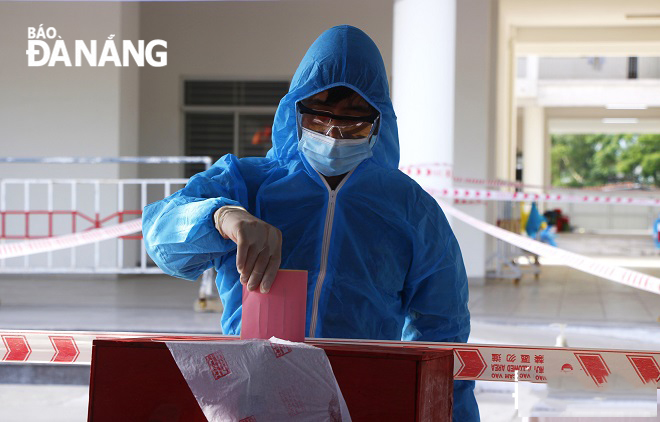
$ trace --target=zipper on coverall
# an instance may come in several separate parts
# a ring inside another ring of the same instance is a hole
[[[332,230],[336,200],[338,192],[351,175],[355,169],[353,169],[344,177],[335,190],[332,190],[323,176],[319,172],[319,177],[327,188],[329,196],[324,228],[320,268],[316,284],[315,285],[312,308],[312,312],[310,324],[309,337],[315,337],[315,333],[318,319],[318,309],[320,296],[324,280],[326,275],[329,246]]]

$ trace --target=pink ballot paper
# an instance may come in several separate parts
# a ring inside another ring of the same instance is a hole
[[[269,339],[273,336],[280,339],[296,342],[303,342],[305,337],[307,282],[307,271],[293,270],[279,270],[270,291],[264,295],[258,290],[248,291],[246,286],[243,286],[241,339]]]

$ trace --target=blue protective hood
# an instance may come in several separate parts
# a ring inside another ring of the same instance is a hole
[[[396,120],[391,101],[387,76],[383,60],[377,46],[369,36],[358,28],[348,25],[339,25],[331,28],[322,33],[309,48],[298,67],[292,79],[288,93],[282,98],[277,109],[272,129],[272,147],[266,157],[278,160],[281,166],[287,166],[302,160],[297,148],[296,102],[334,86],[343,85],[356,91],[380,112],[381,118],[380,128],[373,147],[373,157],[368,159],[383,167],[397,169],[399,164],[399,147]]]

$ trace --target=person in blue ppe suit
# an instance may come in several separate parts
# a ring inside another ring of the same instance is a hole
[[[532,205],[527,222],[525,230],[530,238],[536,238],[542,224],[545,220],[544,218],[538,210],[536,202],[535,201]]]
[[[219,272],[216,281],[224,308],[221,323],[224,334],[240,334],[242,285],[267,292],[279,268],[308,270],[307,335],[313,337],[452,342],[467,342],[470,331],[467,277],[459,245],[440,206],[416,182],[398,170],[399,156],[398,132],[383,60],[375,43],[362,30],[345,24],[328,29],[311,45],[293,76],[288,93],[280,100],[272,128],[272,147],[265,157],[238,158],[230,153],[222,157],[209,169],[193,176],[184,188],[165,199],[148,205],[143,212],[143,233],[147,252],[162,270],[173,276],[194,281],[212,265]],[[453,420],[463,422],[480,420],[472,380],[454,380]]]

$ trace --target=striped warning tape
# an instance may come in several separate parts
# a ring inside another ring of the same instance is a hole
[[[428,189],[445,211],[472,226],[506,242],[541,256],[557,258],[567,266],[613,281],[644,290],[660,294],[660,279],[649,275],[608,264],[599,262],[587,257],[550,246],[491,225],[468,215],[442,202],[443,195],[436,190]],[[129,222],[79,233],[23,242],[0,245],[0,259],[39,253],[78,246],[85,244],[127,235],[141,230],[141,220],[137,219]]]
[[[433,195],[445,198],[487,201],[538,202],[571,203],[610,205],[651,206],[660,206],[660,198],[633,197],[613,196],[592,195],[557,193],[540,193],[506,192],[493,190],[479,189],[453,188],[435,189],[422,185],[428,191],[433,191]]]
[[[21,242],[11,243],[0,245],[0,259],[9,258],[64,249],[115,238],[141,231],[142,225],[141,219],[131,220],[131,221],[110,226],[77,233]]]
[[[428,164],[410,165],[399,167],[399,170],[411,176],[421,177],[448,178],[457,183],[478,185],[496,187],[510,187],[549,191],[592,191],[602,189],[602,187],[595,187],[575,188],[528,184],[520,182],[497,179],[486,179],[471,177],[462,177],[453,175],[452,166],[445,163],[432,163]],[[619,203],[615,200],[619,196],[595,195],[588,198],[600,198],[591,200],[595,202],[602,201],[602,202]],[[627,197],[619,202],[627,204]],[[575,194],[577,200],[584,195]],[[634,186],[635,184],[631,183],[626,186]]]
[[[3,340],[0,344],[0,356],[2,356],[2,362],[15,363],[19,362],[36,363],[56,363],[79,364],[90,364],[92,344],[93,339],[126,338],[163,336],[169,336],[173,334],[165,334],[130,332],[98,332],[76,331],[46,331],[24,330],[0,330],[0,336]]]
[[[313,339],[319,342],[358,344],[373,344],[389,346],[404,346],[411,343],[433,348],[454,348],[454,379],[493,381],[515,381],[515,371],[519,372],[519,380],[541,383],[547,382],[548,376],[568,376],[578,377],[582,383],[595,383],[598,387],[606,384],[610,375],[627,379],[631,385],[642,385],[653,383],[660,389],[660,351],[637,351],[546,347],[511,345],[468,344],[456,343],[410,342],[367,340]]]
[[[600,262],[588,257],[557,248],[486,223],[467,214],[439,200],[438,201],[443,211],[478,229],[499,239],[540,256],[556,258],[565,265],[590,274],[619,283],[654,293],[660,294],[660,279],[646,274],[609,264]]]
[[[607,350],[526,346],[453,343],[384,341],[378,340],[331,339],[308,339],[308,341],[330,344],[366,345],[370,344],[401,347],[418,346],[454,350],[454,379],[497,381],[515,381],[515,371],[519,372],[519,379],[540,383],[546,382],[549,374],[578,377],[583,382],[592,382],[599,386],[606,384],[610,376],[624,377],[633,385],[660,384],[660,352],[654,351]],[[91,361],[92,341],[96,339],[129,338],[143,338],[157,341],[194,340],[215,341],[238,340],[235,336],[169,334],[159,333],[111,332],[49,331],[27,331],[5,330],[1,332],[0,355],[3,363],[43,363],[88,365]]]

